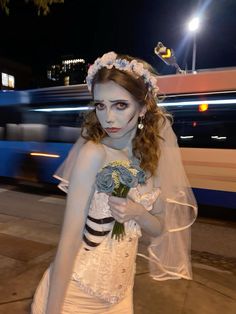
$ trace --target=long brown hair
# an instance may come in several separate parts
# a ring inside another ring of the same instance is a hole
[[[159,145],[159,141],[163,140],[160,136],[160,128],[162,127],[166,120],[167,115],[164,110],[157,106],[157,100],[148,89],[143,79],[130,72],[121,71],[115,68],[108,69],[103,66],[96,74],[92,83],[92,95],[95,83],[103,83],[111,80],[126,89],[134,97],[141,107],[146,106],[147,110],[143,122],[144,125],[143,129],[137,129],[137,133],[132,142],[134,155],[141,160],[140,166],[146,171],[153,175],[155,172],[159,158],[160,152]],[[91,140],[98,143],[107,135],[105,131],[102,128],[96,116],[95,110],[91,110],[86,117],[83,125],[81,135],[87,140]],[[150,71],[153,75],[157,75],[153,68],[149,64],[142,60],[126,55],[118,55],[117,58],[124,59],[131,61],[135,59],[139,62],[143,63],[144,67]]]

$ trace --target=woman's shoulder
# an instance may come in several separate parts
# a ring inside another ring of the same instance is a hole
[[[99,161],[104,160],[106,156],[106,152],[102,144],[100,143],[96,143],[90,140],[83,145],[80,151],[80,153],[79,155],[86,158],[87,160],[91,160],[91,159]]]

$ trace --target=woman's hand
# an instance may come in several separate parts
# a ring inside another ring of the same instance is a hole
[[[144,206],[143,205],[133,201],[131,199],[112,196],[109,196],[108,202],[112,215],[117,222],[123,223],[130,220],[137,220],[139,216],[141,216],[145,210]]]
[[[109,196],[108,202],[112,215],[117,222],[123,223],[130,220],[135,220],[143,230],[147,232],[151,236],[155,237],[160,235],[163,230],[163,222],[161,217],[155,216],[148,212],[143,205],[132,200],[128,198],[122,198],[113,196]]]

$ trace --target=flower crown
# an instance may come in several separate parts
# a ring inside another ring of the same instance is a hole
[[[125,59],[117,59],[117,54],[114,52],[109,52],[105,54],[100,58],[97,58],[94,63],[94,64],[89,67],[88,74],[86,78],[86,80],[89,91],[91,91],[92,87],[92,84],[94,77],[99,70],[104,67],[110,69],[114,67],[119,70],[129,72],[134,74],[137,76],[142,78],[147,86],[149,91],[150,92],[155,96],[156,96],[159,89],[158,90],[157,83],[157,78],[148,70],[144,68],[143,63],[139,62],[136,60],[129,61]]]

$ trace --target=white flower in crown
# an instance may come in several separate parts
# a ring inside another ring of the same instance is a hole
[[[111,69],[113,66],[116,60],[117,54],[113,52],[111,52],[104,54],[101,58],[101,63],[102,67],[108,67],[106,68]]]
[[[157,85],[157,78],[152,76],[149,78],[150,89],[153,88],[153,94],[156,95],[158,94],[158,91],[159,89]]]
[[[143,76],[144,67],[142,63],[138,62],[136,61],[138,60],[132,60],[130,63],[131,68],[134,73],[140,76]]]
[[[138,60],[132,60],[131,62],[125,59],[116,59],[118,55],[114,52],[105,53],[102,57],[95,60],[94,64],[89,67],[88,74],[86,78],[87,86],[88,84],[88,89],[91,91],[93,79],[96,74],[101,68],[105,67],[109,69],[113,68],[114,67],[119,70],[129,72],[134,74],[142,78],[147,86],[149,91],[155,96],[156,96],[158,91],[157,83],[157,79],[154,75],[153,76],[149,70],[145,69],[142,63],[137,61]]]

